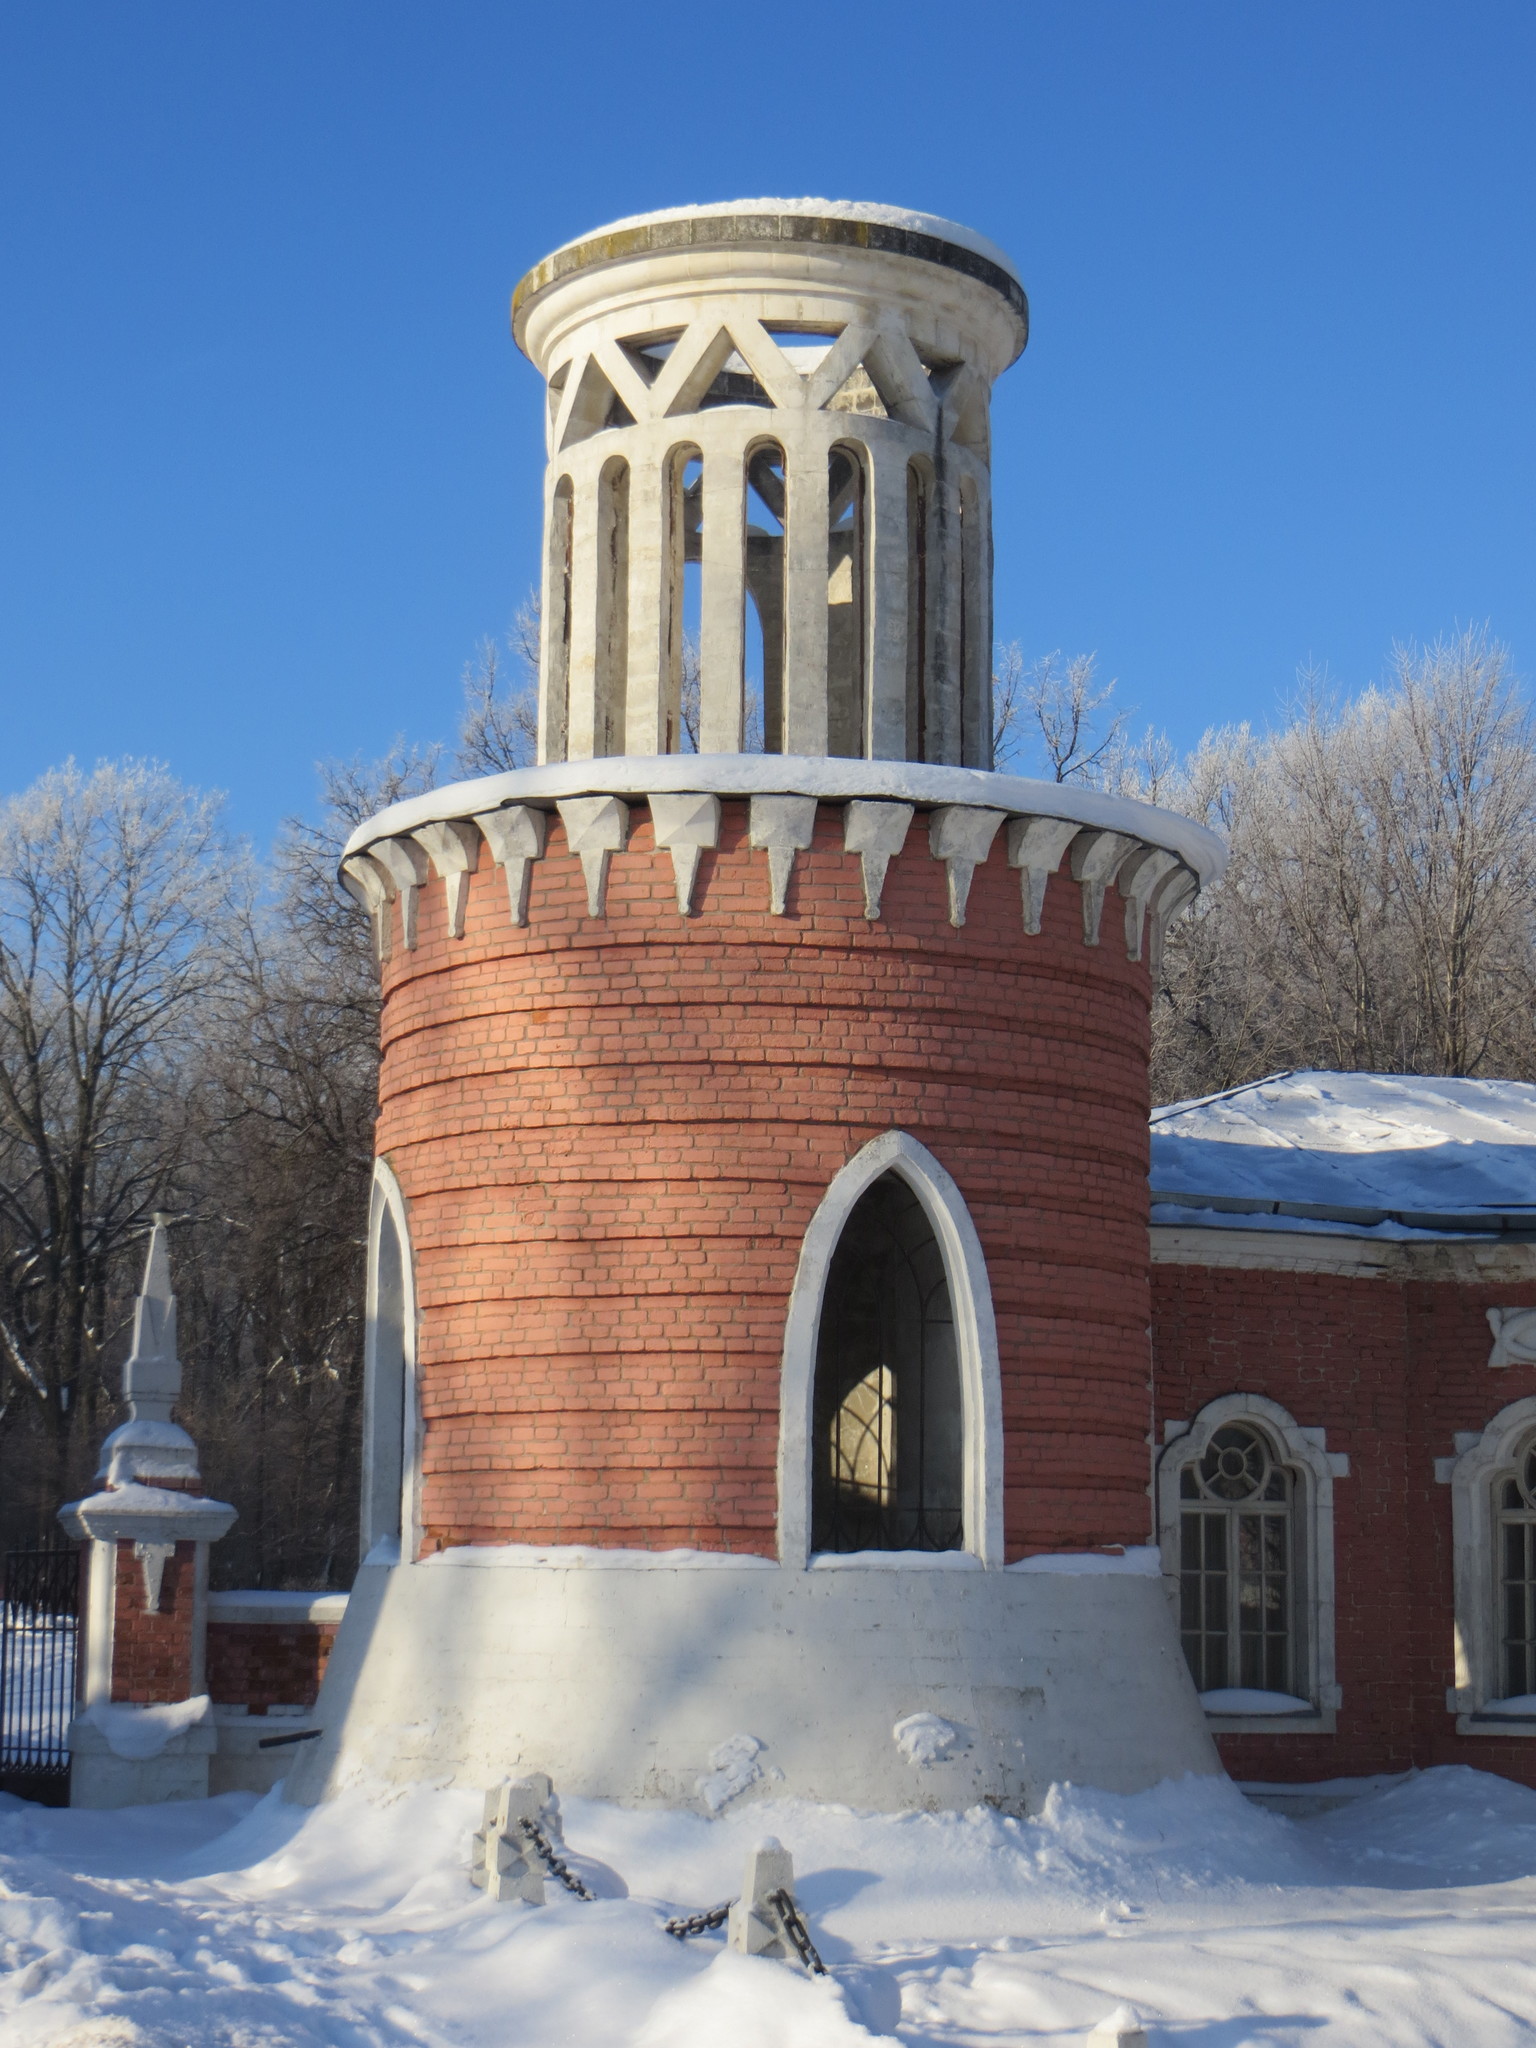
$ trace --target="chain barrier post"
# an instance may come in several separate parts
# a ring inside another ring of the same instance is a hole
[[[486,1792],[481,1830],[472,1837],[470,1882],[495,1899],[519,1899],[534,1905],[544,1904],[544,1868],[522,1829],[556,1811],[551,1780],[545,1774],[535,1773],[521,1779],[506,1781]]]
[[[818,1974],[822,1968],[794,1902],[792,1856],[775,1837],[767,1837],[748,1853],[741,1896],[728,1910],[728,1945],[737,1952],[785,1960],[797,1960]],[[804,1940],[804,1949],[790,1923]]]

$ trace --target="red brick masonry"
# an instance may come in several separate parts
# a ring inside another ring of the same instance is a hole
[[[111,1699],[134,1704],[175,1702],[187,1698],[192,1659],[192,1630],[196,1545],[187,1541],[176,1545],[174,1554],[164,1561],[158,1613],[145,1610],[143,1567],[129,1541],[116,1544]]]
[[[214,1705],[245,1705],[251,1712],[262,1713],[272,1706],[313,1706],[337,1632],[336,1623],[284,1622],[209,1622],[207,1637],[207,1686]]]
[[[1325,1427],[1329,1451],[1349,1454],[1350,1476],[1334,1482],[1337,1676],[1343,1696],[1335,1734],[1220,1736],[1217,1743],[1231,1773],[1242,1780],[1304,1781],[1455,1763],[1491,1770],[1536,1786],[1536,1740],[1458,1733],[1444,1696],[1454,1681],[1451,1489],[1435,1479],[1435,1459],[1453,1456],[1455,1432],[1480,1432],[1503,1406],[1536,1392],[1536,1365],[1489,1370],[1488,1306],[1536,1306],[1536,1286],[1434,1281],[1156,1264],[1152,1284],[1158,1437],[1165,1418],[1188,1420],[1217,1395],[1252,1391],[1281,1403],[1302,1427]]]
[[[840,806],[821,806],[814,849],[797,857],[786,917],[769,915],[767,857],[746,847],[747,804],[726,802],[720,849],[703,854],[692,918],[677,915],[672,865],[638,803],[630,850],[612,860],[605,918],[589,917],[581,869],[554,821],[547,856],[534,866],[529,927],[511,926],[504,878],[485,852],[471,886],[465,938],[449,938],[442,883],[421,890],[419,946],[394,945],[386,969],[379,1143],[408,1197],[421,1319],[422,1547],[509,1541],[699,1547],[773,1554],[782,1331],[802,1235],[835,1172],[873,1136],[900,1127],[931,1149],[960,1184],[985,1249],[997,1314],[1005,1411],[1007,1555],[1146,1540],[1148,968],[1126,960],[1121,899],[1109,891],[1099,946],[1083,943],[1080,890],[1065,876],[1051,881],[1042,936],[1024,934],[1019,883],[999,839],[973,881],[965,927],[948,924],[944,865],[930,856],[922,812],[887,877],[881,921],[864,920],[858,860],[843,853]]]

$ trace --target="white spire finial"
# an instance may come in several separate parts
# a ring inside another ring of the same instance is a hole
[[[135,1305],[133,1344],[124,1368],[123,1391],[133,1420],[168,1422],[181,1388],[181,1370],[176,1348],[176,1307],[170,1284],[168,1241],[169,1218],[157,1212],[153,1220],[142,1288]]]

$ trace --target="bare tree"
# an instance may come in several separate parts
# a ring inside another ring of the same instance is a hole
[[[19,1431],[45,1459],[29,1461],[31,1512],[48,1524],[114,1396],[102,1367],[124,1303],[125,1257],[156,1208],[174,1205],[187,1150],[186,1099],[201,1037],[221,1000],[238,930],[249,911],[249,869],[219,830],[219,800],[188,791],[156,763],[127,761],[83,772],[71,762],[0,806],[0,1417],[13,1448]],[[26,1520],[14,1454],[6,1490],[11,1513]]]
[[[1127,712],[1111,708],[1116,682],[1097,683],[1095,655],[1063,656],[1058,650],[1028,663],[1017,641],[996,648],[993,671],[993,756],[999,768],[1019,768],[1038,756],[1052,781],[1083,782],[1099,787],[1114,764],[1124,764]]]
[[[183,1412],[202,1445],[205,1480],[240,1508],[240,1520],[211,1558],[215,1583],[263,1586],[348,1584],[355,1563],[366,1230],[379,1064],[379,986],[368,926],[335,881],[338,856],[355,823],[433,783],[439,755],[398,745],[383,761],[324,764],[319,818],[287,821],[275,858],[276,898],[247,934],[218,1033],[204,1048],[196,1100],[190,1220],[176,1247],[187,1375]]]
[[[464,775],[498,773],[531,765],[538,759],[538,689],[541,621],[539,593],[531,589],[517,610],[503,650],[492,638],[483,638],[464,672],[465,709],[459,736],[457,766]]]
[[[1306,675],[1288,726],[1262,737],[1245,727],[1209,734],[1182,772],[1179,805],[1227,831],[1233,856],[1225,882],[1170,937],[1164,1002],[1157,1017],[1157,1087],[1166,1096],[1230,1085],[1284,1065],[1536,1077],[1536,731],[1501,646],[1479,629],[1423,649],[1398,649],[1389,682],[1341,705],[1318,675]]]

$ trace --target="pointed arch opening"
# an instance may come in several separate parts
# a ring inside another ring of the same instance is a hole
[[[416,1548],[415,1506],[417,1471],[416,1314],[414,1270],[404,1196],[390,1167],[382,1159],[375,1163],[368,1236],[364,1355],[363,1450],[361,1490],[361,1554],[365,1560],[377,1545],[395,1546],[399,1556],[410,1560]]]
[[[786,1323],[780,1442],[780,1559],[803,1567],[814,1553],[969,1552],[988,1566],[1002,1563],[1001,1409],[995,1324],[981,1245],[959,1189],[935,1157],[907,1134],[893,1131],[871,1142],[835,1176],[806,1233]]]

